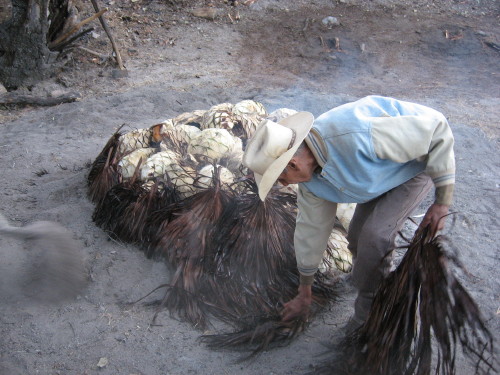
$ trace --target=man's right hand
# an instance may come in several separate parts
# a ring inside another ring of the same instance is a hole
[[[308,318],[311,302],[312,304],[312,290],[311,285],[299,285],[298,294],[295,298],[288,302],[284,304],[284,308],[281,312],[282,321],[286,322],[298,318],[305,320],[309,319]]]

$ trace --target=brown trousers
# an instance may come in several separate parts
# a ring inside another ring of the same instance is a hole
[[[388,273],[397,234],[402,228],[405,221],[424,199],[433,186],[432,180],[427,174],[421,173],[405,183],[366,203],[358,204],[350,224],[348,236],[349,248],[353,255],[353,261],[352,280],[354,285],[358,290],[358,295],[355,302],[355,308],[354,319],[359,322],[364,322],[367,318],[374,294],[384,276]]]

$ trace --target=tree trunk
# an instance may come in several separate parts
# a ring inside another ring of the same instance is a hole
[[[54,38],[57,31],[61,29],[61,23],[54,15],[63,14],[63,19],[68,13],[68,0],[12,0],[12,14],[10,19],[0,24],[0,80],[9,91],[21,86],[29,86],[44,78],[48,75],[57,54],[50,51],[47,44]]]

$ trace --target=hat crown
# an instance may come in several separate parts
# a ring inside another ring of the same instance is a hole
[[[269,120],[264,120],[256,130],[248,143],[242,160],[244,165],[254,172],[254,176],[259,190],[259,196],[263,201],[268,193],[279,177],[299,147],[306,137],[314,122],[314,116],[308,112],[298,112],[281,120],[277,123]]]
[[[271,164],[290,148],[293,144],[294,130],[269,120],[264,120],[254,134],[247,147],[247,151],[245,156],[252,155],[252,158],[245,157],[243,163],[251,170],[259,174],[264,174]],[[247,152],[250,148],[252,152]]]

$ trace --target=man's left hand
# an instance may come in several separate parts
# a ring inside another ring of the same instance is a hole
[[[425,215],[420,225],[419,229],[422,229],[429,225],[430,233],[429,232],[430,238],[434,238],[438,231],[443,230],[445,223],[445,218],[449,211],[449,206],[435,203],[430,206]]]

